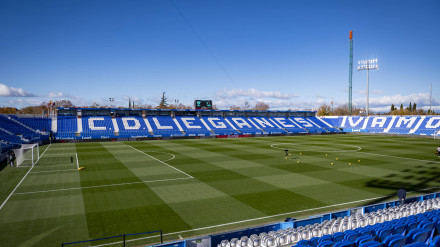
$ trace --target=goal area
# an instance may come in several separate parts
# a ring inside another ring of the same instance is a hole
[[[39,152],[39,147],[38,143],[34,143],[36,144],[22,144],[20,149],[13,149],[16,159],[16,166],[34,166],[40,157]]]

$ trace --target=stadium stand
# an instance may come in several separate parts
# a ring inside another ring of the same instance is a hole
[[[249,120],[251,120],[258,126],[267,133],[272,134],[284,134],[288,132],[287,130],[283,128],[273,120],[269,118],[261,117],[250,117]]]
[[[226,121],[231,125],[241,132],[241,134],[248,135],[259,134],[263,134],[263,130],[261,129],[248,119],[244,117],[226,117],[225,120]]]
[[[423,243],[423,246],[439,246],[440,240],[439,229],[440,231],[440,198],[433,198],[427,200],[414,202],[398,206],[390,207],[367,213],[334,218],[317,223],[283,229],[244,236],[240,238],[225,239],[220,241],[217,247],[244,247],[303,246],[354,246],[387,246],[385,247],[403,246],[415,243]]]
[[[115,118],[117,125],[117,126],[112,129],[111,121],[110,121],[108,129],[111,131],[115,131],[116,127],[118,134],[119,132],[119,137],[128,138],[141,138],[150,137],[152,136],[149,132],[147,125],[142,117],[137,117],[131,116],[133,117],[127,117]],[[114,136],[113,134],[109,136]]]
[[[321,118],[315,117],[308,117],[307,119],[312,123],[319,126],[320,127],[324,129],[328,132],[341,132],[341,130],[337,128],[333,127],[333,126],[326,122]]]
[[[176,120],[169,116],[158,116],[156,117],[148,116],[147,119],[150,124],[152,128],[152,131],[156,137],[166,137],[179,136],[183,136],[185,135],[182,128],[178,124],[177,120]]]
[[[57,130],[56,139],[75,139],[76,135],[75,134],[78,128],[77,125],[77,117],[71,116],[58,116],[57,121]]]
[[[212,134],[212,133],[208,128],[198,117],[194,116],[190,116],[186,117],[175,117],[185,133],[189,136],[208,136]]]
[[[90,139],[97,139],[116,138],[115,133],[114,135],[115,130],[113,126],[112,119],[111,117],[105,117],[83,117],[82,120],[82,136],[85,137],[90,137]]]
[[[294,133],[307,133],[309,132],[305,129],[299,126],[297,123],[290,119],[285,117],[273,117],[270,119],[274,121],[281,127],[289,132]]]
[[[136,113],[129,109],[129,113],[114,114],[112,109],[94,109],[82,108],[83,115],[76,115],[76,107],[68,114],[64,113],[52,118],[44,117],[37,118],[21,117],[10,115],[0,115],[0,129],[5,140],[18,141],[16,135],[24,142],[44,138],[52,130],[57,140],[85,139],[132,138],[191,137],[241,135],[270,135],[313,134],[351,132],[361,132],[395,134],[426,135],[431,136],[440,134],[440,116],[336,116],[316,117],[314,112],[303,113],[299,112],[297,116],[290,112],[276,112],[220,111],[204,111],[203,115],[196,111],[182,111],[176,116],[172,110],[148,110],[147,114],[141,115],[140,111]]]
[[[224,118],[220,117],[202,117],[201,120],[205,122],[208,127],[215,133],[213,134],[224,135],[238,135],[239,133],[236,129],[227,122]]]
[[[321,133],[330,132],[325,129],[321,127],[315,123],[311,122],[309,119],[301,117],[291,117],[290,119],[296,123],[296,124],[302,128],[306,129],[308,132],[309,133]]]
[[[17,143],[23,143],[24,141],[23,139],[16,135],[4,129],[0,128],[0,138],[4,144]]]
[[[49,132],[51,129],[51,118],[47,117],[20,117],[13,115],[8,115],[12,118],[30,127],[35,130],[43,132]]]
[[[0,115],[0,122],[2,139],[3,140],[13,143],[25,143],[42,140],[48,138],[47,133],[46,135],[28,126],[21,122],[17,119],[8,115]]]
[[[400,134],[423,135],[427,135],[431,136],[438,133],[440,129],[440,116],[371,116],[367,117],[361,116],[331,116],[321,118],[332,126],[337,126],[343,129],[344,132],[364,132],[379,133]]]

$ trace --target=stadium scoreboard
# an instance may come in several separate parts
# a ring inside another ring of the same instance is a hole
[[[195,109],[198,110],[209,110],[207,109],[211,110],[212,108],[212,100],[196,100],[194,101]]]

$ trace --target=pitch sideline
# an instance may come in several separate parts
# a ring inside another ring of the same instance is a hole
[[[163,234],[163,236],[167,236],[190,232],[195,231],[204,230],[219,227],[231,225],[248,222],[276,217],[285,215],[292,214],[307,212],[323,209],[339,206],[347,205],[355,203],[368,201],[380,199],[388,197],[389,196],[380,196],[377,197],[348,202],[330,205],[314,208],[284,213],[256,218],[227,223],[211,226],[204,227],[176,232]],[[126,242],[142,240],[143,239],[147,239],[155,237],[159,237],[161,235],[151,236],[147,237],[128,240]],[[106,246],[115,244],[122,243],[122,240],[117,242],[109,243],[108,244],[96,245],[96,247],[102,246]],[[440,187],[431,187],[433,188],[428,188],[420,190],[421,191],[433,189],[440,188]],[[419,192],[417,191],[411,191],[407,194]]]
[[[51,145],[50,143],[49,145],[44,151],[41,156],[40,155],[37,161],[36,161],[34,166],[31,167],[28,171],[23,177],[13,190],[8,196],[5,200],[0,206],[0,211],[3,208],[6,203],[18,188],[24,180],[41,158],[49,148]]]

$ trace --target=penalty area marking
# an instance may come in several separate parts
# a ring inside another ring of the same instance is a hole
[[[0,210],[1,210],[10,198],[18,188],[27,176],[31,171],[36,164],[37,164],[40,159],[45,153],[51,145],[50,143],[49,145],[44,151],[40,157],[39,155],[39,157],[35,163],[35,165],[31,167],[20,181],[13,190],[8,196],[5,200],[0,206]]]
[[[163,160],[163,162],[165,162],[175,159],[175,155],[167,152],[153,151],[148,151],[148,153],[161,153],[166,154],[171,156],[172,157],[166,160]]]
[[[128,145],[128,146],[137,151],[157,161],[177,171],[183,174],[184,174],[190,178],[194,178],[192,176],[182,171],[181,170],[170,165],[165,162],[158,159],[138,149],[137,149],[130,145]]]
[[[390,155],[380,154],[364,152],[360,152],[360,153],[373,155],[379,156],[390,157],[398,159],[402,159],[418,161],[427,162],[425,163],[431,162],[436,163],[440,163],[440,161],[428,160],[417,159],[404,157],[394,156]]]
[[[45,193],[49,192],[66,191],[72,190],[89,189],[94,188],[107,187],[118,186],[135,184],[146,183],[151,183],[167,181],[182,180],[188,179],[192,179],[192,177],[187,177],[183,178],[166,179],[158,180],[148,180],[133,182],[115,184],[99,185],[95,186],[77,187],[61,189],[50,190],[40,191],[22,192],[18,193],[14,193],[14,195],[34,194],[37,193]]]
[[[291,145],[293,146],[298,145],[302,145],[310,147],[314,147],[318,148],[318,150],[314,149],[312,150],[306,150],[308,149],[302,150],[297,150],[300,151],[304,151],[323,152],[356,152],[361,150],[362,148],[359,146],[343,144],[337,144],[339,145],[351,147],[357,148],[354,150],[349,150],[339,149],[328,147],[318,146],[302,144],[292,143],[276,143],[269,145],[273,148],[278,149],[288,149],[285,147],[276,147],[279,145]],[[320,149],[319,148],[332,149],[335,151],[325,150],[319,150]]]
[[[58,172],[71,171],[77,171],[77,169],[65,169],[61,170],[56,170],[46,171],[30,172],[31,174],[46,173]]]
[[[76,158],[77,168],[79,171],[79,163],[77,153],[75,153]]]
[[[352,204],[362,202],[380,199],[388,197],[389,196],[380,196],[377,197],[348,202],[336,204],[320,207],[302,210],[279,214],[250,219],[240,221],[232,222],[199,228],[176,232],[163,234],[163,236],[176,235],[196,231],[203,230],[231,225],[248,222],[265,219],[282,216],[292,214],[302,213],[307,212],[334,207]],[[147,239],[155,237],[159,237],[161,235],[152,236],[134,239],[126,240],[126,242],[144,240],[142,239]],[[109,243],[108,244],[96,245],[97,246],[106,246],[115,244],[122,243],[122,240],[117,242]],[[427,188],[420,191],[439,188],[440,187],[433,187],[431,188]],[[415,193],[419,191],[417,191],[406,192],[409,193]]]

